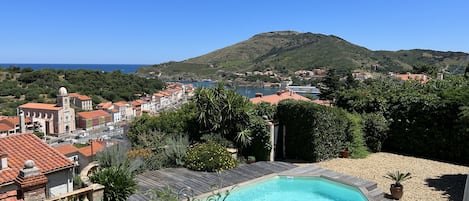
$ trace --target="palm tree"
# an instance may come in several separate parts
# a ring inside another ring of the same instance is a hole
[[[250,139],[244,130],[248,127],[250,119],[250,114],[254,108],[247,98],[241,95],[234,90],[226,90],[223,83],[219,83],[215,88],[201,88],[196,91],[195,100],[197,108],[198,108],[197,119],[202,128],[202,133],[218,133],[230,140],[235,140],[239,143],[244,145],[249,144]],[[243,131],[242,135],[238,135]]]

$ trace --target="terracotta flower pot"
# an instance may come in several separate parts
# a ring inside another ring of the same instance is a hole
[[[341,157],[344,158],[348,158],[349,156],[349,151],[347,150],[341,150],[340,153]]]
[[[398,186],[394,185],[396,184],[391,184],[390,190],[391,192],[391,196],[395,199],[399,200],[403,195],[403,187],[402,185]]]

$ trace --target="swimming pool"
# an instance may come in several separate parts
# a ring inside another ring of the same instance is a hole
[[[367,201],[364,195],[357,189],[350,186],[335,182],[319,177],[301,177],[279,176],[275,176],[275,177],[241,187],[235,188],[225,201]]]

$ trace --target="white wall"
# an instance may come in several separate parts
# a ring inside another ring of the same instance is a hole
[[[45,176],[48,178],[47,189],[48,192],[50,197],[52,197],[56,196],[60,194],[71,192],[73,191],[73,168],[69,168],[60,171],[48,174]]]

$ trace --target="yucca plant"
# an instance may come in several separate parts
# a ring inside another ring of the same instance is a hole
[[[404,173],[397,171],[395,172],[388,172],[384,177],[392,180],[396,182],[395,183],[394,186],[398,187],[402,187],[401,181],[402,182],[412,178],[410,172]]]

